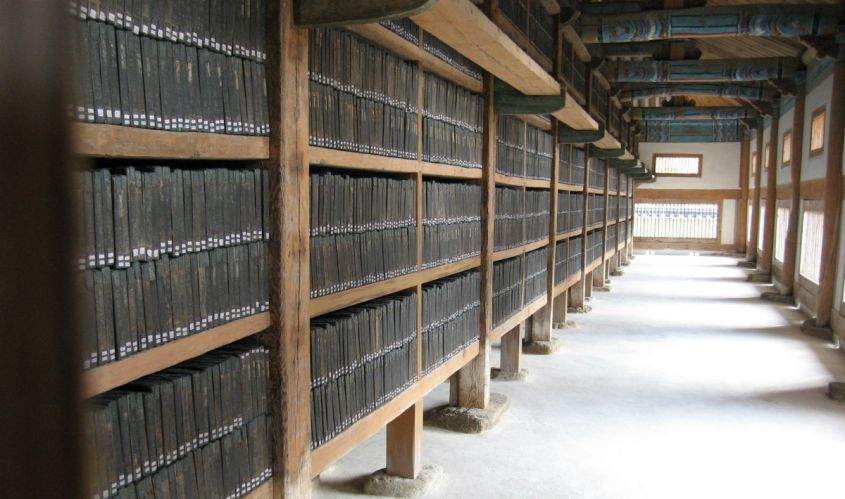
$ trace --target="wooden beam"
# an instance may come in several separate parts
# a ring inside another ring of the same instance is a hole
[[[281,0],[267,3],[268,35],[267,85],[268,89],[268,105],[271,128],[268,168],[270,176],[270,194],[269,207],[272,228],[270,246],[270,272],[269,276],[271,331],[264,337],[271,349],[270,393],[273,418],[273,494],[276,499],[310,496],[311,486],[311,424],[309,294],[309,203],[308,126],[309,108],[308,85],[308,31],[293,25],[294,0]]]
[[[526,95],[518,91],[506,83],[497,79],[496,82],[496,90],[494,104],[495,112],[499,115],[528,115],[551,114],[561,110],[566,106],[566,93],[563,89],[559,95]]]
[[[618,158],[625,154],[625,148],[609,149],[601,149],[592,144],[589,146],[590,150],[591,157],[598,158]]]
[[[793,110],[793,123],[791,137],[790,179],[792,188],[790,190],[790,208],[785,245],[783,266],[779,282],[785,288],[784,293],[789,295],[793,294],[794,278],[797,260],[798,232],[801,197],[801,174],[803,158],[803,144],[805,113],[806,87],[806,75],[802,73],[796,77],[796,92]]]
[[[752,224],[750,237],[746,254],[748,260],[756,262],[760,219],[760,206],[762,178],[763,126],[761,117],[758,121],[756,137],[756,147],[753,162],[755,166],[754,175],[754,193],[752,207]]]
[[[683,38],[698,38],[724,36],[787,37],[830,35],[836,33],[842,9],[834,5],[775,5],[753,4],[751,5],[712,6],[684,9],[678,9],[596,16],[586,14],[581,16],[581,37],[588,43],[642,42],[656,40]]]
[[[386,468],[387,474],[414,480],[422,469],[421,451],[423,428],[423,400],[419,399],[397,417],[387,424],[386,435],[386,451],[387,461]]]
[[[745,253],[747,242],[746,236],[748,221],[747,217],[748,211],[749,183],[749,163],[750,135],[747,130],[743,130],[741,137],[739,165],[739,174],[740,198],[737,204],[735,226],[735,242],[737,243],[739,252]]]
[[[526,321],[521,321],[520,323],[501,338],[501,345],[500,370],[502,373],[513,374],[519,373],[521,368],[522,346],[522,339],[526,325]],[[536,331],[532,330],[532,340],[544,339],[536,337]]]
[[[325,26],[336,26],[371,23],[392,19],[402,18],[421,13],[432,7],[438,0],[359,0],[352,2],[345,0],[296,0],[294,7],[294,19],[296,26],[310,28]]]
[[[648,107],[637,107],[631,108],[630,113],[633,120],[652,121],[700,120],[729,119],[758,118],[759,113],[751,107],[740,106],[708,107],[681,106],[679,107],[662,107],[658,108]]]
[[[779,101],[772,105],[776,111],[771,119],[770,134],[768,144],[768,163],[766,167],[767,178],[766,195],[766,209],[765,213],[762,254],[758,259],[758,269],[763,273],[771,273],[772,262],[774,247],[774,235],[776,214],[777,188],[777,170],[778,160],[777,155],[779,136]]]
[[[676,60],[670,61],[606,61],[603,70],[610,82],[674,82],[737,82],[783,80],[791,79],[803,66],[798,58],[771,57],[767,58],[743,59],[727,59],[691,61]]]
[[[599,125],[599,130],[575,130],[561,123],[558,129],[558,143],[563,144],[578,144],[591,143],[600,140],[604,137],[605,132],[604,125]]]
[[[653,42],[633,43],[589,44],[588,49],[604,57],[647,57],[657,61],[668,60],[672,59],[673,52],[681,52],[681,59],[690,61],[700,59],[702,52],[693,40],[662,40]]]
[[[845,32],[840,31],[837,35],[838,53],[834,64],[832,90],[830,101],[827,152],[826,178],[824,196],[824,213],[820,279],[816,302],[816,326],[830,326],[837,276],[837,268],[840,220],[842,199],[842,185],[843,137],[845,130],[845,94],[842,90],[845,86]]]
[[[742,130],[742,126],[739,120],[687,120],[683,121],[645,121],[645,141],[652,142],[739,142]]]
[[[778,96],[776,92],[763,83],[728,84],[720,83],[679,83],[675,84],[665,83],[623,83],[617,86],[622,90],[618,97],[621,102],[631,101],[635,99],[648,99],[656,97],[663,99],[679,95],[704,95],[743,99],[751,101],[769,101]]]

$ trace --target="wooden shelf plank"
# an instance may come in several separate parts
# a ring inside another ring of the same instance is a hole
[[[482,175],[482,169],[478,168],[468,168],[444,164],[426,162],[422,162],[421,165],[423,176],[431,176],[470,179],[480,179]]]
[[[593,143],[596,147],[608,150],[619,149],[622,147],[620,142],[607,131],[605,131],[603,138]]]
[[[551,180],[537,179],[530,179],[522,177],[516,177],[500,173],[496,173],[495,181],[497,185],[503,185],[515,187],[524,187],[544,189],[550,189]]]
[[[422,28],[435,36],[492,74],[526,95],[559,95],[561,90],[558,82],[512,40],[470,0],[440,0],[429,9],[410,18]]]
[[[517,115],[518,118],[532,126],[548,131],[552,130],[551,129],[551,122],[537,115]]]
[[[558,182],[557,187],[558,191],[581,192],[584,190],[583,185],[572,185]]]
[[[631,160],[636,159],[634,156],[630,151],[626,149],[625,153],[619,158],[617,159],[624,160]]]
[[[560,241],[574,237],[576,237],[582,235],[582,229],[577,229],[563,233],[557,234],[556,237],[556,241]]]
[[[413,385],[371,413],[355,423],[342,433],[311,452],[311,469],[312,477],[316,477],[335,461],[343,456],[362,442],[376,433],[383,427],[439,385],[449,379],[449,377],[477,356],[479,352],[479,346],[476,342],[451,358],[439,367],[419,380]]]
[[[176,132],[146,129],[115,125],[75,123],[73,127],[73,136],[74,152],[81,156],[112,158],[211,160],[221,159],[234,160],[263,160],[269,158],[269,137],[227,135],[223,134],[191,132]]]
[[[271,477],[268,479],[251,492],[244,496],[245,499],[271,499],[273,495],[272,493],[273,489],[272,484],[274,478]]]
[[[579,271],[578,273],[574,275],[569,277],[559,284],[554,287],[553,296],[556,297],[566,290],[574,285],[581,280],[582,276],[582,272]]]
[[[547,296],[544,295],[537,298],[531,303],[527,305],[520,311],[515,314],[498,326],[493,329],[488,337],[491,342],[499,339],[505,334],[509,332],[521,322],[525,320],[541,308],[547,303]]]
[[[616,224],[617,222],[617,220],[608,220],[607,225],[608,227]]]
[[[542,189],[551,189],[551,180],[541,179],[525,179],[525,186],[529,188]]]
[[[587,265],[586,270],[587,268],[586,273],[590,272],[596,268],[602,263],[602,259],[601,258],[597,258],[597,259]]]
[[[424,49],[406,40],[378,23],[348,25],[346,29],[372,41],[382,47],[395,53],[404,59],[419,62],[425,71],[447,79],[467,89],[477,93],[482,93],[482,82],[468,75],[428,52]]]
[[[587,192],[590,194],[597,194],[601,195],[605,193],[603,188],[597,188],[589,187]]]
[[[262,331],[270,326],[270,316],[268,311],[248,317],[236,320],[208,330],[188,336],[116,361],[84,371],[82,375],[83,380],[82,393],[83,398],[88,398],[172,366]]]
[[[599,222],[588,226],[587,227],[586,231],[589,232],[600,229],[602,229],[604,224],[603,222]]]
[[[380,172],[405,173],[417,173],[421,167],[419,160],[413,160],[345,151],[319,147],[309,147],[308,159],[311,166],[329,166],[339,168],[346,168]]]
[[[404,290],[413,288],[419,285],[471,269],[480,266],[480,256],[467,259],[415,272],[409,274],[381,281],[340,292],[316,298],[310,299],[309,312],[312,318],[334,311]]]
[[[521,255],[548,245],[548,237],[525,245],[505,250],[503,250],[494,252],[493,257],[494,262],[510,258]]]
[[[580,105],[572,94],[567,91],[566,103],[564,108],[551,114],[566,125],[576,130],[599,130],[599,123]]]

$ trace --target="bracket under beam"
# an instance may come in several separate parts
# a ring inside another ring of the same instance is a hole
[[[495,84],[494,99],[494,109],[496,114],[501,115],[526,115],[549,114],[562,110],[566,104],[566,92],[563,88],[560,95],[525,95],[504,82],[497,79]]]
[[[709,107],[679,106],[677,107],[635,107],[630,110],[631,120],[656,121],[701,120],[737,119],[752,118],[757,118],[758,112],[751,107],[739,106]]]
[[[599,148],[592,144],[590,147],[590,154],[589,152],[591,158],[618,158],[624,155],[626,151],[625,147],[621,147],[616,149],[603,149]]]
[[[618,97],[623,102],[641,98],[651,98],[655,97],[668,98],[680,95],[707,95],[743,99],[751,101],[770,101],[776,97],[776,92],[764,83],[729,84],[719,83],[680,83],[676,84],[662,83],[655,84],[643,83],[624,83],[619,85],[621,91]]]
[[[575,130],[561,123],[558,128],[558,143],[565,144],[578,144],[591,143],[602,139],[605,134],[605,125],[599,124],[599,130]]]
[[[306,27],[337,26],[370,23],[416,15],[428,9],[435,4],[438,0],[358,0],[354,1],[344,0],[297,0],[294,6],[294,21],[297,26]]]
[[[687,61],[683,60],[671,61],[607,61],[603,69],[609,81],[614,82],[737,82],[783,80],[792,79],[803,66],[798,58],[774,57],[749,59],[730,59]]]

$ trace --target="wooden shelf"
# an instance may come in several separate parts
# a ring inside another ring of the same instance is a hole
[[[615,254],[616,250],[615,248],[611,248],[605,253],[604,260],[606,260],[610,258]]]
[[[495,181],[497,185],[503,185],[515,187],[523,187],[545,189],[550,189],[551,185],[551,180],[539,179],[531,179],[520,177],[516,177],[499,173],[496,173]]]
[[[418,62],[426,72],[432,73],[449,80],[467,89],[480,94],[483,88],[481,80],[477,80],[416,45],[396,34],[378,23],[348,25],[346,29],[372,41],[382,47],[395,53],[403,59]]]
[[[73,128],[73,144],[75,154],[83,156],[113,158],[207,160],[263,160],[269,158],[269,137],[227,135],[223,134],[191,132],[176,132],[136,128],[126,126],[82,123],[74,123]]]
[[[345,168],[365,171],[389,173],[412,174],[422,173],[423,175],[464,179],[480,179],[483,171],[477,168],[467,168],[444,164],[426,162],[415,160],[375,155],[317,147],[310,147],[308,155],[310,166],[322,166],[336,168]]]
[[[479,344],[476,342],[448,360],[442,365],[419,380],[413,385],[371,413],[359,420],[339,435],[315,449],[311,453],[311,470],[312,478],[317,476],[330,466],[333,462],[342,457],[362,442],[370,437],[416,402],[421,399],[439,385],[447,380],[457,371],[477,356],[479,352]]]
[[[628,150],[626,149],[625,153],[618,159],[623,160],[631,160],[636,159],[632,153]]]
[[[439,0],[429,9],[410,18],[426,31],[432,34],[492,74],[526,95],[559,95],[561,90],[559,83],[511,39],[470,0]]]
[[[273,495],[272,493],[273,489],[272,485],[273,477],[270,477],[264,482],[251,492],[244,496],[245,499],[271,499]]]
[[[581,280],[582,276],[582,272],[580,270],[576,275],[570,276],[562,282],[560,284],[556,285],[553,291],[553,297],[557,297],[559,294],[568,289]]]
[[[574,237],[576,237],[582,235],[583,231],[583,229],[578,229],[570,231],[563,233],[557,234],[556,237],[556,241],[560,241]]]
[[[603,138],[593,143],[597,147],[601,149],[611,150],[614,149],[619,149],[622,147],[620,142],[607,131],[605,131]]]
[[[190,359],[262,331],[270,326],[270,316],[268,311],[248,317],[236,320],[199,333],[164,344],[117,361],[87,370],[82,373],[82,398],[89,398]]]
[[[607,225],[608,227],[616,224],[617,222],[617,220],[608,220]]]
[[[557,187],[558,191],[581,192],[583,192],[584,188],[583,185],[574,185],[557,182]]]
[[[589,186],[587,190],[589,194],[597,194],[601,195],[605,194],[605,193],[604,189],[590,187]]]
[[[603,222],[599,222],[599,223],[592,224],[587,226],[586,231],[586,232],[590,232],[596,230],[601,229],[605,226]]]
[[[504,250],[493,252],[493,260],[494,262],[518,256],[543,247],[548,245],[548,237],[519,247]]]
[[[585,273],[589,273],[590,272],[602,264],[603,261],[602,258],[597,258],[597,259],[587,265],[587,269]]]
[[[527,123],[533,126],[547,131],[551,131],[551,122],[537,115],[517,115],[518,118]]]
[[[586,109],[579,104],[574,96],[567,90],[566,102],[564,108],[552,114],[557,119],[571,128],[578,130],[599,130],[599,123],[592,117]]]
[[[480,266],[480,257],[475,257],[414,272],[409,274],[385,280],[320,297],[311,299],[309,306],[310,317],[315,317],[351,306],[404,290],[414,288],[419,285],[471,269]]]
[[[546,305],[548,297],[544,295],[537,298],[531,303],[527,305],[521,310],[493,329],[488,336],[488,341],[492,342],[497,340],[510,331],[520,323],[525,320]]]

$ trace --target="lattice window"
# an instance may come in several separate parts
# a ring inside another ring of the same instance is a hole
[[[790,214],[789,201],[779,201],[776,211],[775,230],[775,238],[774,259],[780,263],[784,263],[786,241],[789,215]]]
[[[792,130],[788,130],[784,135],[783,140],[781,164],[782,167],[787,167],[791,164],[792,146]]]
[[[824,219],[821,203],[816,201],[805,201],[802,217],[802,229],[800,263],[800,275],[815,283],[819,283],[822,245],[823,219]]]
[[[658,154],[654,154],[654,171],[657,176],[672,176],[695,177],[700,177],[702,172],[702,155],[692,154]]]
[[[821,154],[824,150],[825,136],[825,121],[826,117],[825,108],[821,107],[814,111],[812,115],[811,124],[810,157]]]
[[[678,239],[717,239],[718,234],[720,210],[718,203],[678,203],[636,202],[635,207],[634,237],[643,238]]]
[[[761,198],[760,201],[759,211],[760,213],[758,220],[757,247],[758,253],[762,253],[763,249],[764,241],[764,233],[766,208],[765,203],[765,199]]]
[[[753,202],[749,200],[747,211],[746,239],[746,243],[751,241],[752,230],[753,208]]]

